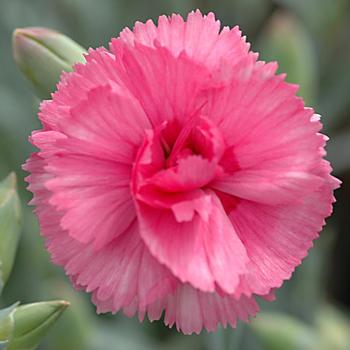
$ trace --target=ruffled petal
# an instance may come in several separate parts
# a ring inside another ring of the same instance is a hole
[[[133,32],[127,28],[121,32],[120,37],[128,45],[133,46],[137,43],[150,47],[154,47],[158,44],[163,47],[167,48],[174,56],[178,56],[181,52],[185,52],[192,59],[213,69],[217,68],[225,62],[230,62],[231,66],[240,61],[248,53],[249,47],[237,26],[232,29],[225,27],[220,32],[220,21],[215,19],[215,15],[211,13],[204,15],[198,10],[191,12],[188,16],[186,21],[179,15],[174,14],[169,17],[160,15],[157,26],[150,20],[145,23],[136,22]],[[118,50],[112,47],[112,52],[118,55]]]
[[[87,92],[86,98],[70,110],[70,118],[56,121],[56,131],[41,131],[33,133],[31,139],[32,143],[40,149],[39,155],[46,158],[46,171],[53,175],[52,179],[44,184],[53,193],[49,202],[62,212],[61,226],[74,238],[83,243],[94,242],[95,249],[99,249],[125,231],[136,217],[133,202],[130,192],[131,168],[137,149],[144,136],[144,128],[149,127],[149,122],[136,100],[113,87],[103,86]],[[137,121],[136,125],[132,124]]]
[[[233,155],[232,162],[234,166],[231,172],[213,183],[214,188],[234,196],[250,200],[273,205],[292,203],[297,204],[303,196],[318,190],[324,182],[323,178],[314,174],[313,170],[319,166],[323,153],[319,151],[325,144],[324,137],[318,133],[321,127],[319,120],[315,117],[312,109],[304,107],[302,100],[295,95],[296,87],[284,81],[284,76],[274,76],[276,65],[257,62],[250,74],[243,79],[234,78],[231,84],[222,89],[209,93],[208,113],[218,125],[229,145]]]
[[[268,170],[258,168],[251,170],[241,170],[237,171],[230,176],[227,176],[212,183],[212,187],[233,196],[262,203],[274,205],[293,203],[296,205],[302,201],[302,196],[315,191],[321,187],[324,181],[323,178],[317,176],[311,173],[304,171],[299,171],[287,170],[283,172],[280,170]]]
[[[207,86],[210,76],[209,70],[203,65],[198,64],[189,58],[185,52],[181,53],[178,57],[174,57],[168,49],[163,47],[152,48],[138,43],[134,47],[130,47],[120,40],[114,40],[111,45],[112,49],[119,54],[116,55],[118,65],[117,68],[118,74],[129,91],[138,99],[146,114],[151,121],[153,127],[157,128],[165,122],[174,119],[178,119],[183,121],[197,111],[203,106],[203,101],[200,97],[201,90]]]
[[[182,331],[185,335],[194,333],[199,334],[204,327],[208,332],[216,330],[219,323],[226,328],[226,326],[236,327],[237,320],[242,320],[248,322],[250,316],[254,316],[259,311],[259,307],[254,298],[248,298],[244,296],[238,299],[228,295],[220,295],[216,293],[206,293],[196,290],[188,284],[182,284],[177,288],[175,293],[167,298],[165,309],[165,324],[171,327],[175,324],[178,331]]]
[[[139,202],[137,208],[141,236],[154,257],[169,268],[182,282],[188,282],[198,289],[208,292],[214,291],[216,282],[226,293],[234,293],[239,281],[240,275],[246,272],[246,265],[248,261],[244,246],[238,238],[219,200],[212,192],[208,191],[205,195],[212,199],[207,203],[207,211],[195,214],[192,221],[177,221],[175,216],[171,211],[157,208],[152,208]]]
[[[41,147],[40,156],[44,156],[45,162],[45,171],[50,177],[42,185],[50,191],[49,203],[59,210],[62,216],[59,225],[68,231],[71,236],[83,243],[93,242],[97,250],[125,231],[136,218],[136,214],[130,192],[130,180],[131,166],[97,158],[85,156],[76,151],[66,152],[56,144],[62,140],[61,133],[43,132],[33,135],[33,142]]]
[[[67,231],[61,228],[61,212],[56,210],[49,202],[51,194],[44,185],[45,181],[51,180],[52,176],[45,171],[46,161],[37,154],[33,154],[24,167],[31,175],[27,177],[28,187],[34,194],[34,199],[37,206],[36,211],[39,218],[40,228],[54,263],[63,266],[77,288],[83,288],[88,292],[92,292],[94,301],[100,312],[112,311],[116,312],[120,309],[126,310],[137,300],[137,309],[145,310],[147,306],[166,296],[175,290],[178,282],[168,270],[152,257],[139,236],[135,220],[128,230],[98,251],[95,250],[92,244],[82,244],[70,236]]]
[[[153,185],[162,190],[169,192],[178,192],[190,190],[203,187],[209,183],[214,177],[218,168],[215,163],[211,162],[199,155],[191,155],[184,158],[180,159],[177,166],[157,172],[155,175],[148,179],[147,183]]]
[[[89,49],[89,54],[85,56],[86,64],[79,63],[74,66],[74,72],[63,72],[60,81],[57,86],[57,91],[52,94],[52,100],[43,101],[40,106],[39,118],[41,121],[45,130],[55,130],[57,127],[57,122],[70,117],[70,108],[66,107],[73,107],[86,99],[88,92],[99,86],[104,86],[110,83],[121,86],[121,81],[116,73],[115,66],[115,56],[102,47],[95,49]]]
[[[75,152],[79,154],[80,147],[87,150],[93,156],[101,158],[104,154],[108,155],[111,159],[117,162],[129,164],[133,162],[137,149],[142,142],[144,135],[144,130],[150,127],[150,123],[136,99],[124,91],[119,89],[118,85],[106,85],[94,88],[88,92],[84,100],[70,108],[70,113],[69,118],[59,120],[56,126],[56,131],[60,132],[68,138],[69,144],[73,147],[72,143],[77,143]],[[91,151],[94,146],[95,152]]]
[[[269,293],[270,289],[280,287],[283,281],[290,278],[295,268],[307,254],[308,250],[312,247],[313,241],[318,235],[325,223],[325,218],[332,213],[333,192],[339,185],[339,181],[329,175],[330,167],[324,160],[319,168],[313,174],[324,177],[324,183],[320,188],[313,192],[304,196],[298,205],[285,205],[273,206],[255,202],[242,200],[238,203],[235,209],[230,212],[229,216],[234,227],[245,247],[249,256],[248,271],[242,278],[239,288],[242,292],[248,295],[255,293],[261,295]]]

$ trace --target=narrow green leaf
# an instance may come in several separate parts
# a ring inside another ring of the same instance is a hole
[[[18,243],[20,235],[20,204],[16,188],[16,179],[15,174],[12,173],[4,180],[0,184],[0,294],[10,274],[13,264]]]

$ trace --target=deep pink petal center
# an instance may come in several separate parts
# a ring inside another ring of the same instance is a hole
[[[220,178],[223,173],[222,161],[227,157],[224,140],[218,128],[208,119],[202,116],[194,116],[185,125],[181,125],[176,119],[170,122],[166,122],[157,129],[147,131],[143,142],[139,150],[134,165],[132,177],[132,191],[136,199],[155,207],[168,208],[175,203],[198,199],[198,190],[208,187],[213,180]]]

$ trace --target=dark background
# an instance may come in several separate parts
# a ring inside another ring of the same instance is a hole
[[[350,322],[349,318],[350,296],[350,81],[350,0],[223,0],[219,1],[199,0],[140,1],[130,0],[0,0],[0,178],[4,178],[10,171],[16,171],[23,208],[23,233],[13,273],[1,301],[2,307],[18,300],[28,302],[56,298],[66,298],[73,304],[52,331],[40,349],[60,350],[111,349],[207,349],[286,350],[301,349],[350,350]],[[240,324],[236,330],[222,330],[210,335],[203,331],[201,336],[184,336],[164,327],[162,322],[139,324],[137,320],[118,315],[97,316],[86,295],[74,291],[60,269],[50,264],[35,218],[26,204],[31,195],[25,191],[24,174],[20,167],[32,150],[26,139],[31,131],[39,127],[36,115],[38,105],[29,83],[21,76],[12,59],[11,48],[11,34],[16,27],[35,26],[47,26],[63,32],[87,48],[107,45],[111,37],[116,36],[124,26],[132,27],[136,20],[144,21],[150,18],[156,20],[159,15],[175,12],[185,15],[197,7],[204,13],[212,10],[224,25],[233,26],[238,24],[255,51],[259,51],[263,60],[279,60],[281,72],[288,72],[288,81],[300,84],[300,94],[322,117],[324,132],[331,138],[328,144],[328,157],[333,164],[335,175],[343,180],[343,187],[336,192],[337,202],[333,215],[308,257],[292,277],[277,293],[277,302],[262,304],[262,314],[249,325]]]

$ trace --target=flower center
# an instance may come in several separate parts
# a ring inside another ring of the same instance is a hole
[[[180,160],[195,155],[212,161],[214,157],[218,158],[221,157],[223,148],[222,139],[217,130],[207,119],[200,117],[191,119],[182,129],[179,124],[179,123],[175,121],[165,126],[163,130],[161,130],[161,140],[166,160],[166,168],[176,167]]]
[[[227,150],[221,134],[215,125],[208,119],[202,116],[192,117],[184,126],[178,121],[167,122],[156,129],[147,131],[144,141],[139,150],[134,164],[132,178],[132,192],[136,198],[150,205],[164,207],[169,202],[183,201],[186,197],[195,195],[199,190],[209,186],[211,182],[225,172],[222,161],[227,155]]]

